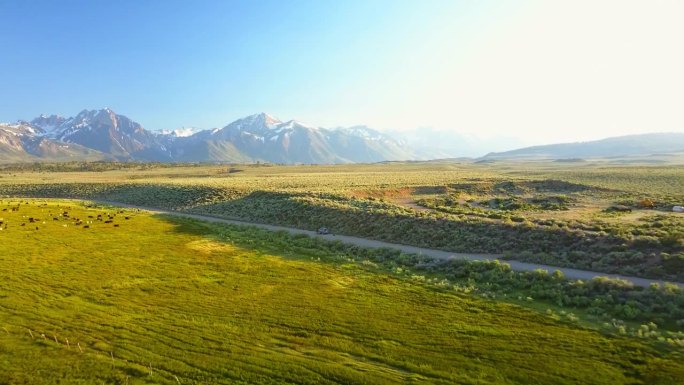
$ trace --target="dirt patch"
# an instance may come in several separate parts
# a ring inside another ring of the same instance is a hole
[[[432,211],[434,210],[418,205],[416,201],[417,196],[444,194],[449,190],[446,186],[418,186],[420,187],[407,188],[372,190],[357,190],[352,192],[351,195],[356,198],[370,198],[386,200],[395,204],[401,206],[420,212]]]
[[[418,205],[413,198],[409,196],[410,197],[399,197],[392,200],[395,204],[409,208],[419,212],[429,212],[434,210]]]

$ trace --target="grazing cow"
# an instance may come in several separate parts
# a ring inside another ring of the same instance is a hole
[[[126,215],[125,220],[129,220],[131,218],[127,216]]]
[[[84,229],[87,229],[91,227],[88,225],[83,226]]]
[[[108,221],[103,222],[107,224],[107,223],[111,223],[114,221],[110,220],[106,220]]]
[[[119,227],[119,224],[115,224],[112,226],[116,227]]]

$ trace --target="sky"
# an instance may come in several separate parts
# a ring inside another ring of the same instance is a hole
[[[325,127],[363,124],[382,130],[406,130],[422,128],[492,139],[509,138],[524,145],[597,139],[611,136],[651,132],[684,132],[684,1],[644,0],[507,1],[365,0],[266,1],[84,0],[0,0],[0,121],[28,120],[42,113],[72,116],[84,109],[111,108],[153,130],[187,127],[216,128],[244,116],[263,111],[285,120],[294,119]]]

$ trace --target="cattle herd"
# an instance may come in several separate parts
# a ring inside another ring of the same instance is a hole
[[[120,227],[120,223],[115,223],[115,221],[126,220],[130,220],[131,216],[118,214],[124,214],[124,210],[119,210],[111,212],[107,211],[94,215],[88,215],[86,219],[70,214],[71,206],[64,206],[66,207],[57,206],[57,210],[52,210],[56,207],[52,206],[53,209],[48,209],[47,215],[52,222],[61,222],[62,227],[76,226],[87,229],[99,222],[116,227]],[[45,219],[23,215],[17,223],[19,227],[32,227],[36,230],[40,230],[41,226],[48,223]],[[14,204],[9,202],[8,206],[1,209],[2,212],[16,213],[21,211],[22,205],[29,205],[29,202],[21,202]],[[0,230],[8,230],[10,220],[0,217]],[[40,204],[40,206],[48,206],[47,202]],[[95,206],[89,205],[85,208],[92,208]]]

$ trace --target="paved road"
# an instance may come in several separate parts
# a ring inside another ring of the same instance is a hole
[[[236,220],[221,218],[212,216],[179,212],[132,205],[109,201],[95,201],[101,204],[137,209],[160,214],[165,214],[211,222],[231,224],[245,226],[251,226],[272,231],[283,231],[293,234],[303,234],[314,237],[330,240],[336,240],[362,247],[373,248],[385,248],[396,249],[406,253],[412,253],[446,260],[453,259],[463,259],[476,261],[495,260],[500,259],[502,255],[488,254],[458,253],[385,242],[357,237],[341,235],[321,235],[313,231],[287,227]],[[583,270],[509,260],[505,260],[504,262],[510,265],[514,271],[531,271],[542,269],[552,272],[557,269],[562,272],[566,278],[573,279],[590,280],[596,277],[604,277],[619,278],[632,282],[635,286],[646,287],[653,283],[663,284],[665,281]],[[684,283],[673,283],[684,288]]]

